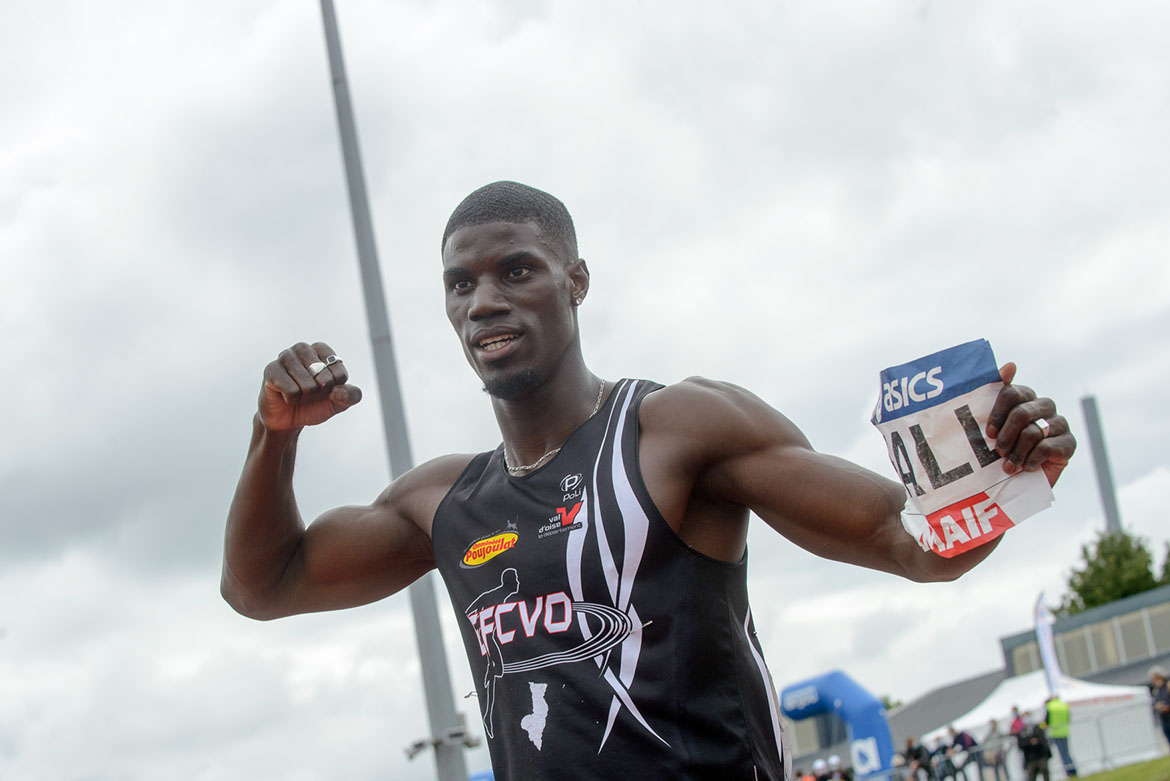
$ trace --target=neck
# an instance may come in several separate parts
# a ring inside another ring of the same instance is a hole
[[[515,466],[532,464],[551,450],[562,446],[569,435],[591,415],[597,403],[600,380],[582,364],[579,371],[563,374],[543,385],[524,398],[515,400],[493,399],[493,406],[503,439],[508,464]]]

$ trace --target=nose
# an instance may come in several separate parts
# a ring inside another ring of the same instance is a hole
[[[481,320],[496,314],[507,313],[511,309],[506,298],[498,285],[490,282],[480,282],[471,294],[468,310],[468,318],[474,321]]]

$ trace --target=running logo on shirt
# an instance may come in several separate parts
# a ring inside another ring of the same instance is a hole
[[[557,665],[584,662],[605,654],[626,639],[635,629],[630,616],[612,607],[586,602],[574,602],[563,591],[539,596],[535,600],[515,599],[520,591],[520,580],[516,568],[507,568],[501,573],[500,584],[477,597],[464,611],[474,630],[485,663],[484,677],[483,722],[488,738],[494,737],[494,712],[496,682],[505,675],[530,672]],[[510,661],[504,661],[504,648],[522,636],[532,639],[540,630],[549,635],[562,635],[570,630],[575,614],[583,629],[587,624],[587,615],[592,621],[589,632],[583,636],[574,636],[555,650]]]

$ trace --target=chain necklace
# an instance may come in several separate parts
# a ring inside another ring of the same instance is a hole
[[[509,466],[507,460],[507,454],[505,449],[504,456],[504,460],[506,471],[510,474],[514,475],[533,470],[561,451],[564,444],[548,451],[543,455],[531,464],[520,466]],[[600,386],[594,407],[586,420],[596,414],[600,408],[605,387],[605,380],[601,380]]]

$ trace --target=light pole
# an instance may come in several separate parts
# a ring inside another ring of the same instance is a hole
[[[332,0],[320,0],[348,190],[380,397],[392,478],[396,478],[413,466],[380,271],[352,109]],[[462,721],[456,712],[438,616],[433,580],[429,572],[409,588],[431,737],[414,743],[412,747],[434,745],[439,781],[464,781],[468,778],[463,753],[463,746],[471,744]]]

